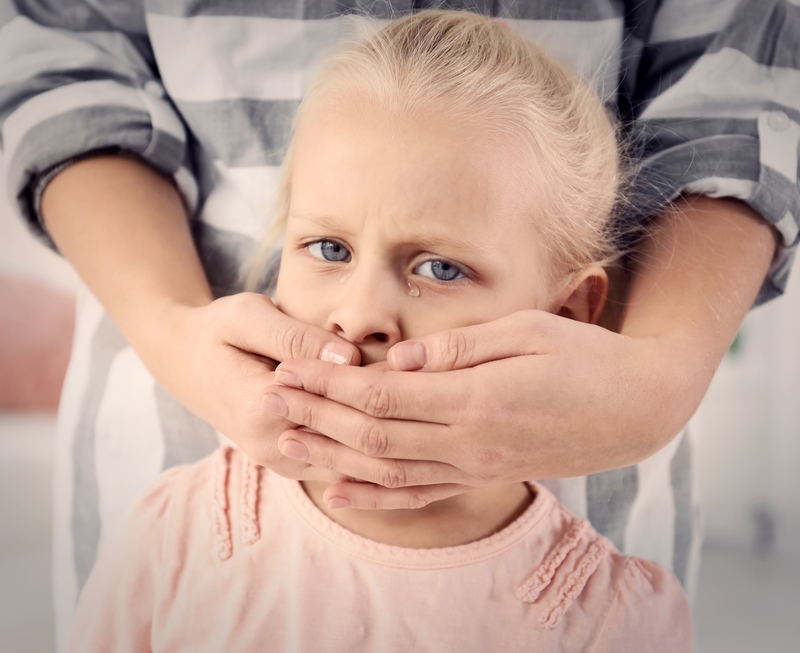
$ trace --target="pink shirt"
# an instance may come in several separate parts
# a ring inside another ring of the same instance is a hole
[[[75,653],[208,651],[216,653],[283,652],[500,652],[533,651],[684,652],[692,649],[690,608],[675,576],[653,563],[620,555],[585,522],[564,509],[541,485],[531,484],[537,497],[519,519],[495,535],[474,543],[442,549],[409,549],[377,543],[348,532],[317,509],[299,485],[255,466],[243,453],[225,447],[195,465],[173,469],[161,475],[128,514],[102,551],[80,599],[70,647]]]

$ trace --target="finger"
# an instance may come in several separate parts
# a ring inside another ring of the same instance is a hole
[[[256,463],[269,469],[277,474],[286,478],[297,480],[318,480],[333,483],[352,479],[333,470],[316,466],[307,461],[294,459],[283,455],[276,445],[269,450],[262,448],[249,448],[244,450]]]
[[[566,320],[543,311],[526,310],[487,323],[444,331],[396,344],[388,352],[387,361],[391,369],[398,371],[415,371],[438,372],[469,368],[487,362],[511,357],[546,353],[547,339],[555,320]]]
[[[278,440],[281,434],[285,431],[297,428],[299,426],[266,410],[263,401],[264,390],[274,384],[273,375],[267,374],[266,382],[261,391],[262,396],[258,409],[243,421],[238,423],[234,432],[238,432],[237,445],[257,463],[284,477],[299,480],[319,480],[330,482],[346,480],[345,476],[329,469],[316,467],[308,462],[284,456],[279,449]],[[261,365],[247,362],[244,367],[246,371],[249,365]]]
[[[264,421],[256,434],[240,438],[239,446],[258,464],[267,468],[283,477],[298,480],[319,480],[331,483],[349,479],[343,474],[331,469],[315,466],[312,462],[286,456],[281,451],[278,444],[279,434],[286,430],[296,428],[296,425],[270,414],[268,420]]]
[[[279,449],[286,457],[299,459],[316,467],[333,471],[355,480],[364,481],[390,488],[460,482],[464,481],[464,474],[451,465],[439,462],[402,460],[387,458],[372,458],[323,435],[305,431],[293,430],[282,434],[278,442]]]
[[[327,483],[336,483],[346,481],[352,481],[352,478],[339,473],[333,470],[318,467],[305,461],[300,461],[285,457],[281,454],[280,460],[271,460],[267,467],[273,472],[285,478],[303,481],[323,481]]]
[[[282,363],[276,370],[275,379],[281,384],[322,396],[377,418],[411,420],[442,424],[458,423],[465,418],[465,411],[473,407],[472,398],[476,391],[472,370],[462,370],[450,373],[447,378],[437,375],[422,375],[350,366],[337,366],[319,361],[305,360],[293,360]],[[327,435],[333,435],[327,431],[321,430]]]
[[[296,320],[282,313],[267,296],[254,293],[241,293],[218,301],[221,318],[228,327],[225,331],[227,342],[233,346],[260,356],[279,361],[301,358],[319,359],[334,363],[359,365],[360,353],[356,346],[328,331]]]
[[[449,426],[439,424],[375,418],[356,409],[304,391],[278,386],[270,386],[265,396],[265,408],[295,424],[303,425],[369,457],[376,458],[394,458],[419,460],[424,451],[424,460],[441,461],[454,459],[451,430]]]
[[[433,502],[442,500],[470,490],[475,488],[466,485],[450,484],[419,486],[391,489],[367,483],[347,482],[341,482],[327,487],[323,495],[323,500],[331,508],[383,509],[419,509]]]

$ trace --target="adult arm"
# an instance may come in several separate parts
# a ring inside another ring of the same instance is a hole
[[[797,154],[800,135],[800,6],[779,0],[724,3],[629,2],[629,43],[645,43],[640,67],[624,79],[644,162],[632,200],[644,214],[657,215],[655,235],[644,242],[621,336],[540,314],[519,314],[467,332],[458,331],[426,338],[426,371],[458,368],[458,372],[409,377],[372,371],[338,370],[301,362],[285,363],[284,383],[304,386],[307,394],[282,390],[275,409],[374,458],[369,460],[312,434],[287,432],[285,453],[390,487],[435,483],[458,484],[389,492],[379,487],[349,485],[330,488],[326,497],[341,496],[362,507],[415,506],[477,484],[505,479],[569,476],[637,462],[664,445],[693,412],[748,307],[782,292],[797,242],[800,199],[797,182]],[[412,369],[423,349],[406,344],[393,351],[396,368]],[[709,199],[663,211],[664,200],[682,194],[732,199],[717,203]],[[772,228],[780,237],[775,251]]]
[[[306,467],[283,457],[276,448],[277,436],[290,425],[264,410],[260,404],[266,388],[273,383],[274,360],[321,355],[324,350],[358,362],[358,349],[324,330],[313,328],[285,317],[266,296],[249,293],[214,300],[196,252],[181,198],[172,182],[134,158],[93,157],[70,165],[49,183],[42,198],[42,211],[48,233],[116,323],[154,377],[182,403],[226,435],[257,460],[286,476],[296,476]],[[339,478],[327,470],[310,470],[303,478]]]
[[[717,367],[762,284],[776,248],[772,228],[741,202],[693,197],[664,214],[642,248],[620,334],[537,311],[522,312],[488,324],[441,333],[396,345],[389,355],[394,369],[422,369],[429,374],[337,367],[314,361],[289,360],[278,367],[278,381],[306,389],[270,387],[286,404],[285,418],[331,436],[336,442],[296,429],[282,435],[281,446],[291,440],[307,449],[306,462],[378,484],[343,483],[327,489],[326,499],[343,498],[358,507],[402,507],[420,505],[482,484],[583,475],[637,463],[665,446],[680,430],[699,404]],[[296,443],[284,451],[293,456],[299,451]]]
[[[146,31],[142,3],[126,1],[51,3],[0,0],[0,110],[4,172],[10,195],[20,213],[44,241],[59,248],[119,326],[156,379],[186,405],[260,461],[291,477],[299,466],[279,455],[274,442],[287,423],[263,412],[259,397],[272,378],[272,359],[319,355],[330,343],[344,359],[358,362],[358,350],[332,335],[283,317],[267,298],[253,295],[214,300],[191,237],[189,217],[197,207],[197,190],[185,128],[160,83]],[[98,156],[114,152],[125,156]]]

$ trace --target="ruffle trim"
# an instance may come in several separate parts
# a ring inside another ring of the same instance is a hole
[[[232,556],[233,546],[228,498],[232,447],[222,447],[215,455],[213,466],[213,497],[212,501],[213,553],[221,562]],[[248,455],[242,455],[242,475],[240,489],[240,508],[242,527],[242,541],[246,544],[254,544],[260,538],[260,528],[258,518],[258,502],[261,474],[260,468]]]
[[[597,569],[606,556],[613,551],[613,544],[607,539],[593,532],[587,520],[576,518],[563,537],[548,554],[543,562],[536,570],[518,589],[516,593],[517,598],[527,603],[534,603],[545,589],[551,585],[557,571],[569,554],[577,548],[579,543],[589,534],[588,546],[572,572],[566,579],[554,599],[544,610],[539,618],[540,625],[548,629],[555,628],[561,617],[577,599],[591,576]]]

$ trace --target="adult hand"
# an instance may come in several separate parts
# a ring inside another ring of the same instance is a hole
[[[735,201],[692,198],[677,205],[662,217],[640,249],[637,268],[619,334],[534,311],[518,313],[492,323],[441,333],[394,346],[388,357],[393,370],[421,369],[427,373],[335,367],[311,360],[288,360],[278,367],[275,378],[286,387],[271,386],[270,408],[277,414],[329,437],[292,429],[278,440],[283,454],[372,483],[337,483],[326,490],[325,499],[331,507],[388,508],[418,507],[482,484],[582,475],[637,463],[662,448],[676,435],[695,410],[764,278],[776,247],[773,232],[751,209]]]
[[[285,457],[278,450],[277,439],[282,432],[296,426],[266,409],[263,404],[267,389],[274,383],[274,370],[279,360],[308,358],[335,361],[339,364],[359,363],[359,349],[327,331],[297,321],[281,313],[268,297],[253,293],[243,293],[222,298],[200,307],[175,306],[159,318],[160,330],[165,335],[147,347],[140,347],[143,359],[159,382],[190,410],[207,421],[233,441],[257,462],[286,477],[333,481],[343,478],[339,473]]]
[[[266,411],[261,401],[268,386],[274,382],[274,361],[306,357],[317,358],[327,352],[329,359],[358,364],[361,358],[356,347],[329,332],[297,322],[278,311],[267,297],[250,293],[214,300],[192,239],[183,203],[171,181],[138,161],[127,157],[100,156],[75,163],[58,174],[47,187],[42,198],[42,211],[49,234],[95,296],[108,311],[154,377],[182,403],[248,452],[254,459],[286,477],[335,480],[342,476],[282,457],[277,448],[277,437],[292,424]]]
[[[324,497],[333,508],[343,506],[394,508],[418,507],[480,485],[586,474],[633,463],[680,429],[682,417],[664,411],[669,402],[645,377],[658,375],[660,344],[656,339],[636,339],[539,311],[525,311],[485,324],[436,334],[396,345],[389,353],[390,369],[354,368],[310,360],[290,360],[277,367],[276,379],[283,385],[267,389],[275,398],[269,404],[282,417],[325,435],[290,429],[279,438],[283,454],[372,483],[342,483],[328,488]],[[621,411],[621,405],[642,407],[637,411]],[[393,370],[419,367],[426,373]],[[657,428],[650,420],[655,411]]]

